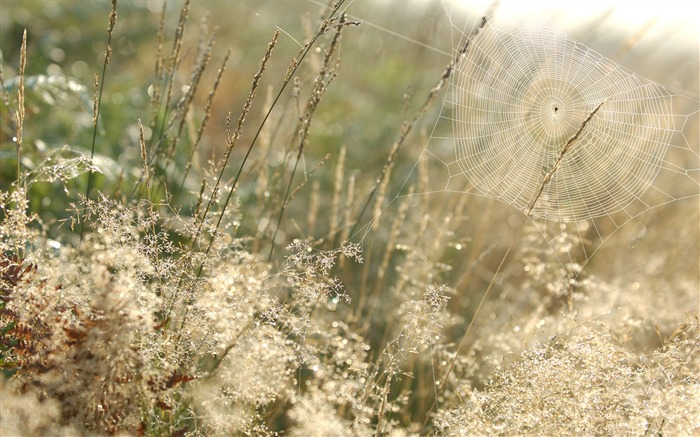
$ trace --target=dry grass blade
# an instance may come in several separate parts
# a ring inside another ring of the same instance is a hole
[[[342,145],[336,166],[336,169],[334,177],[334,184],[333,195],[331,203],[330,223],[328,237],[330,244],[334,244],[339,228],[340,219],[339,215],[344,177],[346,154],[346,147]]]
[[[191,149],[190,154],[187,160],[185,169],[180,186],[179,191],[181,193],[190,170],[192,166],[193,160],[202,139],[203,133],[206,126],[211,115],[211,110],[214,98],[229,59],[232,51],[229,48],[219,69],[210,93],[208,94],[204,110],[204,114],[197,135],[196,139]]]

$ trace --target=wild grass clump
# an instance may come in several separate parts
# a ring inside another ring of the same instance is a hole
[[[234,50],[217,57],[218,39],[205,18],[194,33],[189,30],[193,5],[185,1],[170,32],[166,6],[160,11],[155,40],[155,72],[134,107],[116,114],[106,97],[120,73],[120,14],[139,14],[138,5],[107,11],[108,42],[94,83],[32,70],[31,32],[22,40],[13,77],[2,76],[2,159],[0,195],[0,435],[240,435],[341,436],[609,434],[620,435],[690,435],[700,433],[700,324],[691,304],[697,299],[697,272],[687,268],[667,277],[661,268],[674,254],[654,255],[656,268],[646,274],[622,268],[594,274],[583,268],[588,260],[574,254],[563,266],[558,255],[583,244],[584,235],[573,232],[545,242],[536,228],[489,200],[460,195],[413,195],[428,191],[430,169],[421,161],[406,196],[391,196],[405,178],[395,173],[415,163],[403,155],[427,135],[419,125],[450,79],[451,63],[403,124],[377,125],[395,135],[380,163],[354,162],[353,145],[332,143],[319,153],[319,138],[337,82],[342,81],[343,43],[356,37],[359,22],[342,12],[343,0],[325,10],[315,29],[309,16],[303,19],[306,39],[290,53],[279,30],[252,39],[261,56],[239,91],[240,113],[217,114],[226,80]],[[694,224],[683,208],[666,218],[669,233],[691,233]],[[638,257],[652,256],[651,244]],[[604,263],[609,270],[622,261]]]
[[[577,435],[643,435],[668,433],[674,435],[692,435],[698,431],[698,415],[682,413],[685,408],[693,410],[699,399],[698,354],[692,352],[698,348],[698,318],[693,318],[682,324],[662,348],[650,354],[640,356],[625,349],[624,339],[613,338],[603,323],[570,323],[570,329],[560,336],[553,335],[548,341],[535,344],[521,353],[507,369],[497,372],[482,390],[468,390],[458,406],[440,415],[436,421],[440,434],[449,435],[489,434],[493,435],[534,434],[550,435],[565,432]]]

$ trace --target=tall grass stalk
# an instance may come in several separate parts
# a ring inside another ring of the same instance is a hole
[[[292,184],[299,164],[302,158],[305,146],[307,143],[312,120],[315,112],[322,98],[331,82],[335,76],[334,69],[339,60],[332,63],[339,45],[341,33],[346,24],[345,19],[345,15],[342,13],[338,20],[335,33],[329,46],[326,51],[320,70],[318,73],[303,111],[300,115],[298,125],[295,131],[298,132],[298,143],[297,147],[298,152],[289,179],[286,191],[282,200],[274,231],[272,236],[271,245],[267,261],[271,260],[275,245],[275,240],[278,233],[291,191]]]
[[[111,5],[111,10],[109,16],[109,22],[107,30],[107,47],[105,52],[100,81],[99,90],[95,93],[93,111],[93,130],[90,157],[90,163],[92,167],[94,157],[97,138],[98,125],[107,68],[112,52],[112,48],[111,44],[113,31],[116,24],[117,16],[117,0],[112,0]],[[85,198],[89,200],[94,180],[94,173],[91,167],[88,173],[88,178]],[[84,216],[81,221],[80,236],[81,243],[84,235],[85,221]]]
[[[20,53],[18,94],[18,109],[15,114],[16,132],[17,172],[17,187],[19,188],[21,173],[21,154],[23,135],[23,130],[25,115],[24,79],[25,73],[27,53],[27,33],[25,28],[22,37],[22,43]]]
[[[192,167],[195,155],[199,149],[203,134],[211,115],[212,104],[220,83],[227,64],[231,54],[230,48],[226,53],[226,54],[218,71],[213,85],[207,97],[203,117],[198,130],[197,135],[188,157],[178,192],[181,194],[190,171]]]

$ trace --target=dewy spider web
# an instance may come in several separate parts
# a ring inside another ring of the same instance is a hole
[[[438,173],[431,172],[431,191],[463,192],[492,198],[510,205],[528,216],[551,245],[566,232],[578,232],[581,252],[586,262],[607,238],[628,221],[653,208],[676,200],[698,196],[700,181],[697,136],[698,100],[645,79],[550,27],[499,29],[488,22],[472,40],[464,57],[457,62],[441,118],[452,123],[452,135],[448,137],[431,137],[419,160],[427,160]],[[559,260],[564,263],[573,261],[570,252]]]

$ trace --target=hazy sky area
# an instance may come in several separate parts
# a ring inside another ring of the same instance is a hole
[[[434,31],[423,33],[424,39],[417,38],[434,51],[447,54],[450,50],[448,33],[453,33],[453,47],[461,32],[468,32],[488,10],[495,10],[491,21],[499,26],[551,24],[604,56],[617,62],[642,76],[697,97],[699,93],[700,49],[700,15],[694,2],[681,0],[657,1],[619,1],[599,0],[577,1],[528,0],[392,0],[352,0],[345,4],[349,13],[364,23],[366,32],[370,26],[378,31],[378,45],[394,38],[415,41],[415,32],[411,29],[402,28],[397,15],[404,11],[412,11],[417,15],[423,14],[432,20],[431,10],[442,9],[442,17],[438,19],[443,29],[439,34]],[[323,8],[326,2],[309,0],[310,4]],[[275,19],[269,15],[263,19]]]
[[[696,45],[700,26],[700,15],[694,2],[686,0],[655,1],[621,1],[595,0],[572,2],[537,0],[522,1],[514,0],[500,0],[498,8],[498,18],[505,21],[516,21],[521,19],[544,18],[556,18],[559,25],[564,27],[592,23],[605,16],[606,25],[613,25],[620,28],[636,29],[646,25],[652,20],[657,30],[650,33],[654,34],[669,26],[673,26],[673,38],[695,40]],[[487,9],[493,2],[489,0],[460,0],[465,8],[471,11]]]
[[[596,0],[573,2],[534,0],[528,1],[500,0],[493,20],[503,25],[526,23],[551,22],[560,30],[571,33],[575,38],[586,39],[580,42],[591,46],[603,55],[619,62],[642,75],[664,84],[679,87],[693,94],[698,94],[698,75],[700,51],[700,15],[697,4],[691,1],[676,0],[664,1],[616,1]],[[454,7],[464,9],[469,14],[479,14],[489,9],[493,2],[489,0],[465,0],[454,3],[462,3]],[[664,71],[658,72],[657,67],[681,67],[686,76],[692,76],[695,80],[679,79],[673,76],[673,70],[667,75]],[[688,65],[674,65],[679,58]]]

